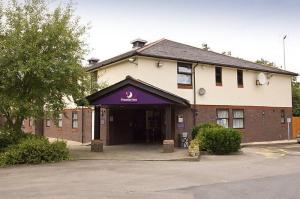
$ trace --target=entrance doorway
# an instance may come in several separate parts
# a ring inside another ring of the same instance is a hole
[[[117,109],[112,108],[109,112],[109,145],[126,144],[135,144],[139,143],[150,144],[161,144],[165,137],[164,134],[164,111],[159,109],[150,108],[146,109],[137,108]]]

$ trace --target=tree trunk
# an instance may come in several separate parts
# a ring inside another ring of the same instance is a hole
[[[22,132],[22,128],[23,118],[19,117],[17,118],[16,119],[14,123],[13,129],[15,133],[21,133]]]
[[[5,123],[5,127],[17,134],[22,133],[22,123],[24,119],[25,118],[19,117],[15,118],[15,119],[5,116],[6,121]]]

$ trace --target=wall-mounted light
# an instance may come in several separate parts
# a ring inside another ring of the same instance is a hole
[[[128,59],[129,62],[134,64],[137,65],[139,65],[134,61],[136,61],[136,57],[132,57]]]
[[[163,65],[163,63],[159,60],[156,65],[158,68],[162,67]]]
[[[131,63],[132,63],[137,59],[133,57],[131,58],[130,58],[127,60]]]

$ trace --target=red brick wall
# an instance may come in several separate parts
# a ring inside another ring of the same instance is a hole
[[[287,139],[287,123],[281,124],[280,118],[281,110],[285,110],[286,117],[292,117],[292,108],[265,107],[237,106],[224,106],[200,105],[195,106],[197,110],[196,125],[207,122],[216,122],[216,109],[223,109],[225,108],[229,110],[229,126],[232,127],[232,109],[244,109],[244,127],[246,128],[240,130],[243,135],[243,142],[264,141],[278,140]],[[81,108],[76,109],[68,109],[64,110],[63,123],[63,128],[58,128],[52,120],[50,127],[46,127],[46,119],[43,123],[44,133],[45,137],[62,138],[75,141],[82,142],[82,121]],[[193,126],[193,113],[191,108],[174,108],[172,119],[173,127],[173,137],[177,145],[179,142],[179,134],[183,132],[191,133]],[[85,143],[90,141],[92,137],[92,109],[85,108],[83,112],[83,142]],[[104,114],[100,117],[103,121],[101,128],[101,138],[106,143],[109,139],[108,128],[109,130],[109,109],[102,109]],[[78,113],[78,128],[72,130],[72,112],[75,111]],[[28,119],[24,121],[24,130],[27,132],[35,132],[37,128],[36,125],[30,127]],[[184,117],[184,123],[180,125],[177,121],[179,115]]]
[[[192,109],[188,108],[176,108],[174,112],[174,127],[175,125],[174,136],[175,146],[180,146],[180,137],[179,135],[184,132],[188,132],[191,136],[191,132],[193,127],[193,114]],[[178,116],[182,116],[183,118],[183,123],[178,123]]]
[[[287,139],[287,135],[288,131],[287,123],[281,124],[281,110],[285,110],[285,116],[292,118],[292,108],[288,108],[284,107],[283,108],[273,107],[254,107],[248,106],[244,107],[240,106],[221,106],[197,105],[197,116],[196,118],[197,124],[208,122],[216,122],[216,109],[220,109],[224,108],[229,109],[229,127],[232,127],[232,109],[244,109],[244,129],[240,129],[243,135],[243,142],[265,141],[280,140]]]
[[[281,124],[281,110],[285,110],[285,117],[292,117],[292,108],[264,107],[255,107],[247,106],[243,107],[239,106],[224,106],[196,105],[196,125],[208,122],[216,122],[217,117],[216,110],[219,109],[229,109],[229,127],[232,127],[232,109],[244,109],[244,129],[239,129],[242,133],[242,142],[266,141],[279,140],[287,139],[287,123]],[[193,112],[191,108],[184,108],[176,107],[172,112],[172,124],[173,138],[177,147],[179,144],[179,134],[185,132],[191,133],[193,126]],[[101,128],[101,138],[106,141],[109,139],[108,126],[107,128],[108,122]],[[183,116],[184,120],[183,124],[178,124],[178,116]],[[106,112],[107,114],[109,110],[107,108]]]
[[[92,110],[88,108],[84,108],[83,110],[83,118],[82,116],[82,110],[83,109],[80,108],[76,109],[65,109],[63,112],[62,127],[60,128],[55,125],[54,121],[51,120],[50,125],[50,127],[46,127],[46,120],[44,120],[44,136],[54,138],[58,138],[70,140],[80,142],[86,143],[91,141],[92,129]],[[72,128],[72,112],[77,112],[78,116],[78,128]],[[82,126],[83,124],[83,128],[82,130]]]

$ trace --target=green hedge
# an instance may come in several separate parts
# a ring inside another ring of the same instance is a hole
[[[17,143],[21,140],[19,139],[25,138],[27,135],[23,133],[16,133],[11,130],[4,129],[0,129],[0,152],[4,150],[9,146]]]
[[[225,128],[219,125],[210,123],[209,123],[198,126],[198,131],[195,137],[199,141],[201,150],[205,150],[211,153],[216,154],[226,154],[234,152],[236,152],[240,149],[241,139],[241,133],[235,129],[229,128]]]
[[[213,128],[221,128],[223,127],[215,123],[205,123],[194,127],[192,131],[192,138],[194,139],[202,129]]]
[[[28,135],[20,140],[17,144],[9,146],[5,150],[0,156],[0,165],[2,166],[6,165],[23,164],[35,164],[52,162],[56,162],[69,159],[69,152],[67,148],[66,143],[61,141],[58,141],[51,143],[46,138],[32,135]]]

